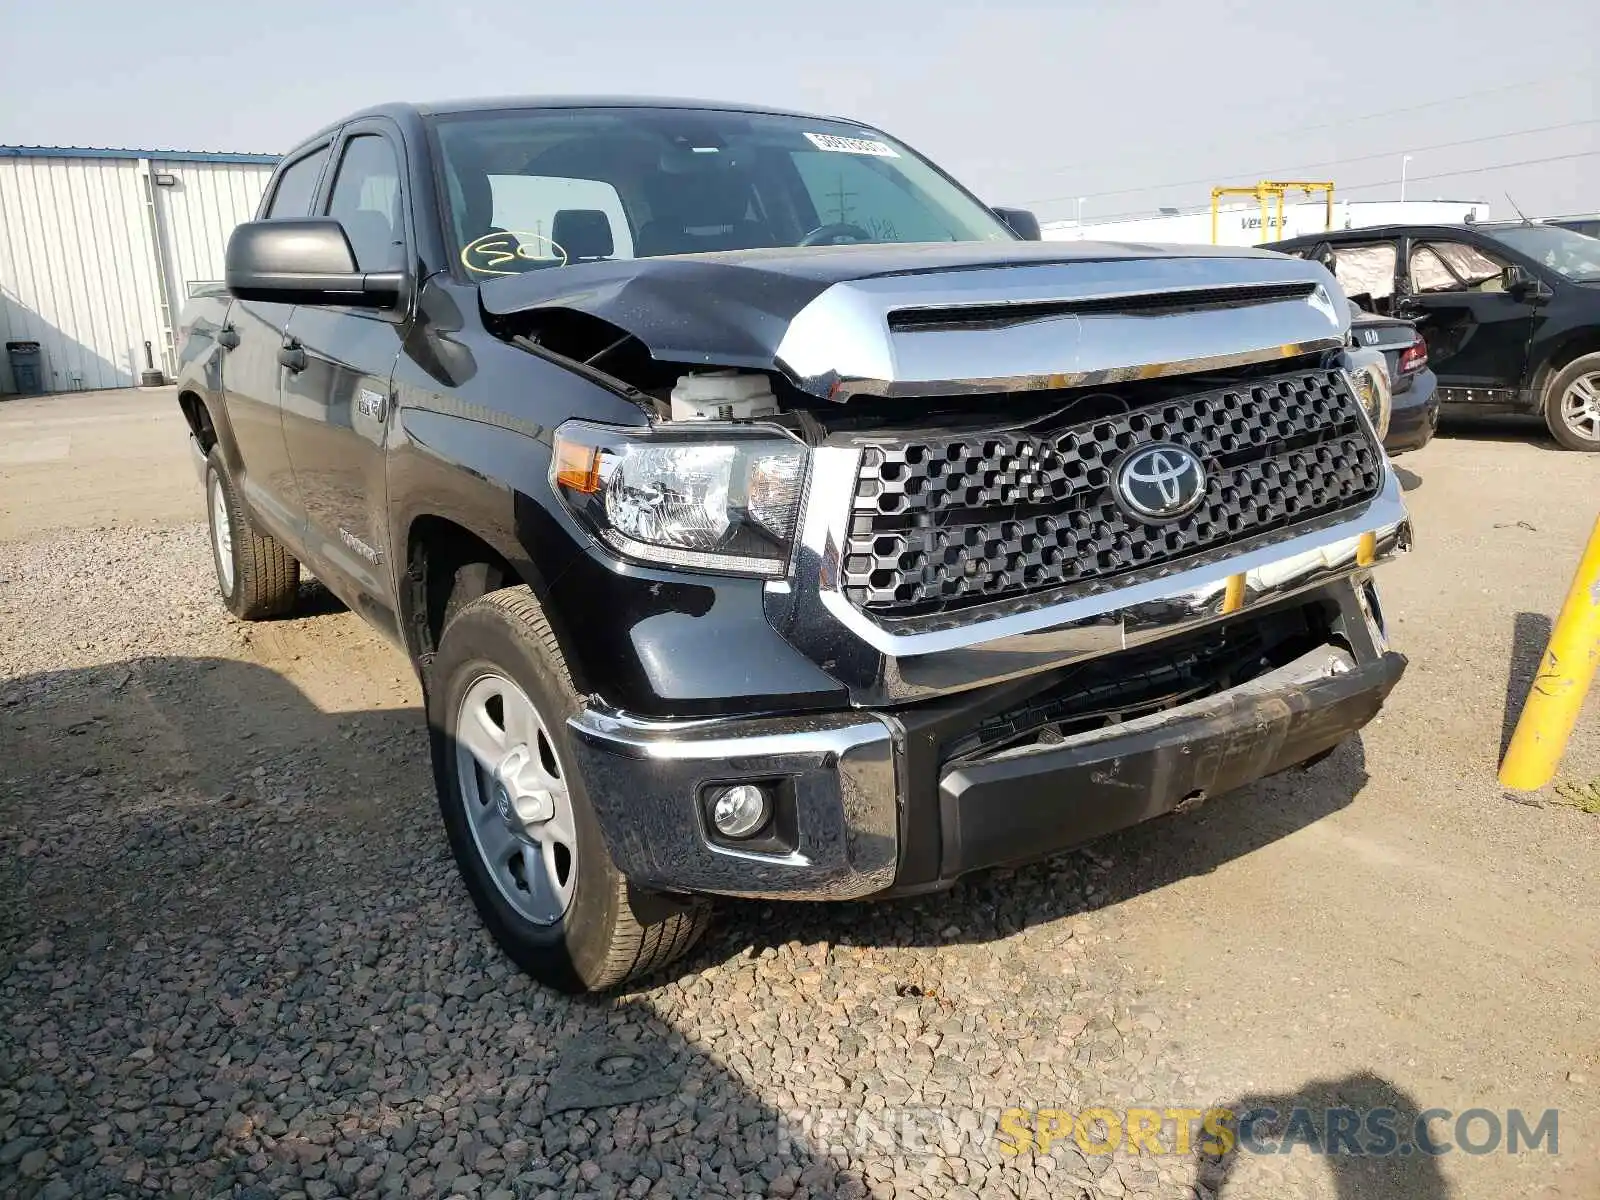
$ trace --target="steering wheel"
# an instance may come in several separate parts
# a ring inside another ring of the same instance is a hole
[[[796,244],[800,247],[843,244],[840,239],[846,239],[850,242],[870,242],[874,240],[871,233],[858,225],[846,221],[821,225],[807,234]]]

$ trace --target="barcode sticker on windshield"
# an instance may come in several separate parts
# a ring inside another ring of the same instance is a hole
[[[879,140],[847,137],[807,132],[803,135],[819,149],[825,151],[895,158],[899,156],[891,146]]]

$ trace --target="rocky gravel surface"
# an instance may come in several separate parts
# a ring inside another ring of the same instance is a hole
[[[1003,1109],[1196,1097],[1200,1081],[1163,1057],[1162,1020],[1110,950],[1103,856],[1085,852],[919,902],[792,909],[732,904],[683,968],[624,997],[576,1001],[540,990],[508,967],[478,926],[439,837],[415,701],[327,714],[300,695],[281,668],[344,674],[338,661],[291,652],[297,626],[332,652],[379,662],[387,652],[347,613],[323,609],[267,638],[227,621],[214,602],[202,528],[107,536],[94,530],[1,548],[0,619],[10,631],[0,658],[0,1194],[27,1196],[429,1197],[636,1196],[1209,1196],[1222,1168],[1192,1158],[1083,1154],[1069,1137],[1046,1153],[1006,1154],[996,1126]]]
[[[723,905],[704,943],[679,967],[619,997],[575,1001],[540,990],[511,970],[483,933],[447,858],[433,802],[416,688],[402,659],[312,584],[296,619],[243,627],[215,602],[204,528],[192,523],[0,535],[0,1197],[615,1197],[619,1196],[1272,1198],[1599,1196],[1593,963],[1600,952],[1595,819],[1553,799],[1510,805],[1492,784],[1506,662],[1529,657],[1520,632],[1563,586],[1578,519],[1521,507],[1532,474],[1583,487],[1585,465],[1526,446],[1444,444],[1408,461],[1425,549],[1390,573],[1385,598],[1413,667],[1380,722],[1320,765],[1028,869],[976,877],[947,895],[876,905]],[[1164,1125],[1160,1155],[1063,1127],[1058,1111],[1277,1106],[1561,1108],[1561,1156],[1315,1158],[1303,1152],[1202,1157]],[[1579,782],[1594,778],[1600,739],[1576,739],[1566,769]]]

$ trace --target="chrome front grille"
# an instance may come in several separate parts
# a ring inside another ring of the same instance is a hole
[[[873,444],[863,451],[844,558],[843,591],[855,607],[892,617],[939,613],[1073,585],[1111,585],[1124,573],[1173,564],[1258,534],[1293,527],[1372,499],[1383,485],[1383,457],[1343,376],[1335,370],[1297,371],[1131,408],[1123,413],[1052,427]],[[1128,514],[1112,495],[1112,478],[1121,459],[1135,447],[1154,441],[1178,442],[1199,456],[1207,471],[1206,495],[1195,512],[1170,522],[1150,523]]]

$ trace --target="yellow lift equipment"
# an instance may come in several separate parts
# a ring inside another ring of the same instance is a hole
[[[1284,220],[1285,194],[1298,188],[1305,196],[1319,191],[1325,193],[1326,205],[1325,229],[1332,230],[1333,223],[1334,183],[1330,181],[1280,181],[1262,180],[1254,185],[1213,187],[1211,194],[1211,244],[1218,244],[1219,202],[1223,196],[1247,196],[1256,198],[1260,206],[1262,242],[1270,239],[1269,201],[1275,196],[1277,203],[1277,226],[1279,239],[1284,236]]]

